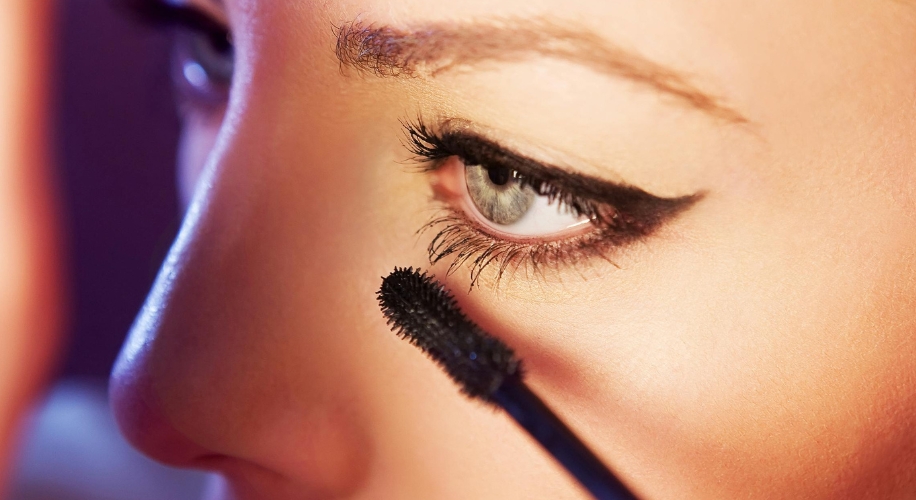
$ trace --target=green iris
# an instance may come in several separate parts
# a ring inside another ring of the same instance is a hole
[[[495,224],[508,225],[518,221],[527,213],[536,198],[537,194],[531,187],[521,182],[516,172],[507,168],[497,167],[485,168],[479,165],[471,165],[465,167],[466,182],[471,199],[483,216]]]

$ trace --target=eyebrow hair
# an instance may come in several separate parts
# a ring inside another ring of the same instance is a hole
[[[513,62],[532,54],[567,60],[590,68],[601,73],[623,78],[670,96],[691,107],[719,119],[734,123],[747,123],[748,119],[716,97],[699,90],[683,75],[633,52],[615,45],[593,32],[578,26],[565,26],[543,18],[530,19],[512,19],[486,23],[432,23],[408,29],[380,26],[355,21],[335,27],[336,43],[335,52],[342,69],[349,67],[381,77],[415,78],[424,75],[432,76],[462,66],[474,66],[486,61]]]

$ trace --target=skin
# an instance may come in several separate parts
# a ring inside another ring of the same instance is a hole
[[[215,470],[223,476],[213,498],[258,499],[367,498],[586,498],[585,493],[504,414],[465,399],[438,368],[387,329],[374,298],[381,277],[397,266],[427,267],[450,287],[469,316],[515,349],[527,366],[529,383],[642,498],[906,498],[916,487],[916,168],[913,83],[916,79],[916,10],[906,2],[838,0],[596,2],[581,0],[275,2],[264,0],[225,0],[225,17],[232,28],[238,61],[228,105],[188,111],[179,174],[189,199],[185,224],[125,345],[112,377],[112,399],[123,432],[144,453],[169,464]],[[413,235],[436,208],[430,185],[437,177],[406,168],[400,121],[418,114],[460,117],[521,153],[667,197],[705,192],[703,199],[647,239],[611,251],[608,258],[551,266],[539,275],[520,268],[497,283],[489,270],[470,294],[467,267],[446,278],[447,260],[430,268],[425,248],[433,234]],[[562,60],[532,55],[399,80],[343,69],[334,54],[334,26],[355,20],[404,28],[427,23],[538,16],[579,23],[612,43],[679,72],[747,120],[723,119],[641,85]]]
[[[46,120],[48,27],[51,20],[50,4],[45,1],[22,0],[7,2],[0,20],[0,66],[5,68],[0,77],[0,284],[0,426],[0,497],[3,491],[12,449],[15,445],[20,418],[45,379],[58,342],[61,319],[60,269],[57,258],[58,242],[53,193],[50,187]]]

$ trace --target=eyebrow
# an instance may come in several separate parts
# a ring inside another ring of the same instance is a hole
[[[698,89],[683,74],[616,45],[587,29],[573,25],[562,25],[546,19],[511,19],[498,22],[448,23],[433,23],[408,29],[380,26],[355,21],[335,27],[336,43],[335,52],[342,68],[352,68],[381,77],[414,78],[426,75],[434,76],[461,66],[476,66],[486,61],[514,62],[532,54],[566,60],[588,67],[600,73],[626,79],[642,86],[676,98],[680,102],[714,117],[731,123],[747,123],[748,119],[721,99]]]

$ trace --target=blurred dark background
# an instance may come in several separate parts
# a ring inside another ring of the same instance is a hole
[[[134,22],[116,7],[117,0],[59,0],[58,19],[56,113],[57,158],[63,202],[64,225],[69,244],[69,265],[72,306],[68,345],[60,369],[60,377],[107,377],[121,343],[152,282],[179,224],[174,175],[174,165],[179,129],[169,72],[170,34]]]
[[[179,127],[170,74],[171,33],[135,23],[117,4],[118,0],[58,0],[53,104],[54,148],[66,244],[65,255],[71,308],[66,333],[67,342],[50,389],[23,424],[20,449],[14,465],[9,500],[188,500],[201,498],[207,479],[204,474],[167,468],[149,460],[134,451],[120,435],[107,404],[107,378],[125,336],[152,283],[180,223],[174,169]]]

